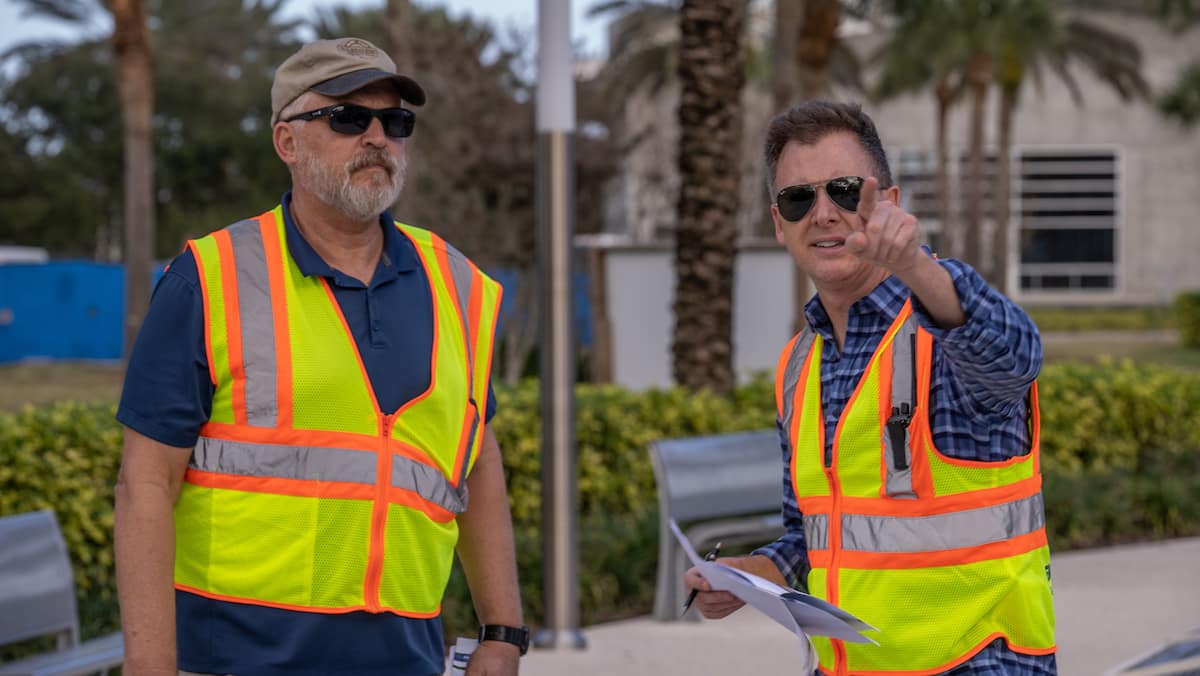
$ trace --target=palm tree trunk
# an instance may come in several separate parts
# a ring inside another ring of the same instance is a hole
[[[988,90],[991,80],[991,63],[987,52],[976,52],[968,68],[968,80],[972,94],[972,103],[969,138],[967,184],[965,192],[966,206],[964,260],[981,271],[984,262],[980,248],[983,215],[984,147],[984,130]]]
[[[771,84],[772,90],[772,106],[775,112],[780,112],[798,103],[797,48],[803,18],[802,1],[775,1],[774,40],[772,58]]]
[[[126,291],[125,298],[124,355],[128,357],[149,303],[155,234],[152,128],[154,101],[152,50],[144,0],[112,0],[110,5],[114,20],[113,43],[118,69],[118,81],[123,123]]]
[[[673,372],[676,383],[695,389],[708,388],[720,393],[729,393],[735,385],[732,354],[732,307],[734,258],[736,254],[738,175],[728,169],[737,166],[741,145],[741,92],[745,79],[742,42],[747,0],[684,0],[680,12],[681,33],[679,63],[681,90],[678,112],[680,131],[678,162],[681,184],[677,207],[675,259],[676,284],[674,305]]]
[[[795,78],[793,83],[789,83],[792,94],[797,102],[828,96],[831,90],[828,65],[837,40],[836,31],[840,20],[841,6],[839,0],[777,0],[776,16],[795,22],[789,31],[782,34],[788,37],[795,36],[789,50],[794,56],[794,68],[788,68],[786,75]],[[793,270],[793,331],[799,333],[805,326],[804,306],[812,292],[807,275],[796,266]],[[776,97],[784,88],[782,84],[777,84]],[[781,6],[790,8],[785,11]],[[776,106],[780,109],[786,106]]]
[[[829,71],[828,67],[832,53],[837,41],[836,32],[840,17],[841,5],[839,0],[803,0],[803,18],[799,27],[800,32],[796,49],[799,95],[802,101],[827,96],[830,91]]]
[[[1017,89],[1004,85],[1001,89],[1001,100],[998,123],[997,144],[997,169],[996,190],[993,198],[995,225],[993,236],[991,256],[994,263],[994,271],[989,280],[990,284],[1002,293],[1007,293],[1007,272],[1009,259],[1010,203],[1012,190],[1011,183],[1011,139],[1014,113],[1017,103]]]
[[[938,210],[941,221],[941,240],[938,247],[949,257],[961,258],[963,254],[961,250],[960,221],[954,215],[951,208],[947,135],[948,131],[948,117],[954,94],[948,75],[943,74],[938,80],[935,86],[937,104],[936,127],[936,173],[935,178]]]

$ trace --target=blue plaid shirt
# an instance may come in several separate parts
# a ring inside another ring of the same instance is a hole
[[[992,288],[969,266],[956,260],[938,260],[950,274],[967,319],[964,325],[950,330],[939,329],[915,297],[912,304],[920,325],[934,337],[931,391],[931,429],[935,446],[947,456],[968,460],[1003,461],[1030,448],[1025,397],[1042,364],[1042,352],[1037,328],[1020,308]],[[809,325],[824,339],[820,375],[827,455],[831,449],[838,420],[878,345],[911,293],[897,277],[889,277],[868,295],[851,305],[843,348],[838,350],[831,321],[817,297],[804,308]],[[753,553],[770,557],[792,586],[804,585],[809,569],[802,519],[788,469],[791,463],[791,447],[785,431],[779,423],[783,460],[783,513],[786,535]],[[948,674],[1015,675],[1057,674],[1055,655],[1037,656],[1014,653],[1000,638]]]

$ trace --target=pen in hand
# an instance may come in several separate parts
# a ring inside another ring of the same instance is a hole
[[[704,557],[704,561],[714,561],[718,556],[722,543],[718,542]],[[689,610],[697,595],[698,589],[693,588],[686,600],[682,614],[685,614]]]

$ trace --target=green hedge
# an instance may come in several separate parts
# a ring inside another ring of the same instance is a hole
[[[1054,551],[1117,542],[1200,533],[1200,372],[1179,373],[1152,366],[1105,362],[1098,364],[1057,364],[1048,366],[1040,380],[1046,507],[1051,543]],[[583,625],[648,612],[652,603],[657,544],[657,512],[653,476],[646,449],[652,439],[773,427],[773,388],[765,379],[739,389],[731,399],[679,389],[634,393],[612,386],[580,385],[577,390],[579,526],[579,595]],[[117,627],[111,548],[112,492],[119,460],[120,435],[111,407],[62,403],[0,416],[0,515],[49,507],[56,510],[73,557],[80,594],[85,636]],[[531,624],[543,617],[541,558],[540,418],[537,383],[531,381],[514,388],[499,388],[495,430],[504,453],[517,541],[523,597]],[[455,569],[444,607],[447,636],[472,632],[476,623],[461,573]]]
[[[1176,297],[1173,306],[1175,323],[1178,329],[1183,346],[1190,348],[1200,348],[1200,290],[1179,293]]]

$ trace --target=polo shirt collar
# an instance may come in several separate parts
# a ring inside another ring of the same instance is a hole
[[[302,274],[312,276],[334,277],[335,271],[313,248],[302,235],[291,216],[290,208],[292,196],[290,191],[283,195],[281,203],[289,252]],[[379,220],[384,235],[383,252],[379,265],[389,268],[396,274],[407,272],[417,269],[420,264],[416,251],[411,241],[395,226],[395,222],[389,211],[383,211]]]

